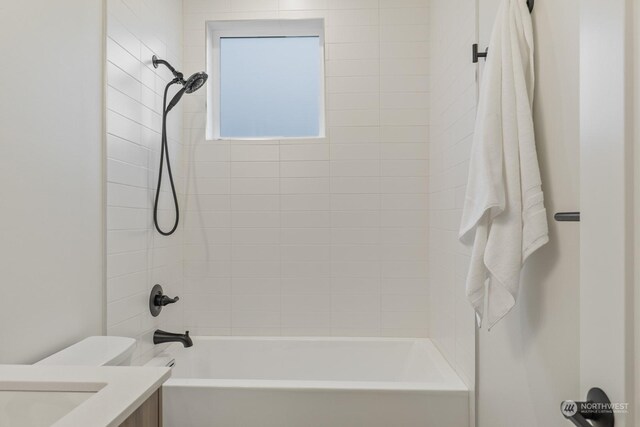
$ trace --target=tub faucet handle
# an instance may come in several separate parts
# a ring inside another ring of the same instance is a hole
[[[177,296],[173,298],[171,298],[165,295],[161,295],[156,296],[156,305],[163,306],[164,306],[175,303],[179,301],[179,297]]]
[[[154,317],[158,316],[164,306],[175,303],[179,301],[179,297],[178,296],[171,298],[165,295],[161,286],[157,284],[153,287],[149,299],[149,308],[152,315]]]

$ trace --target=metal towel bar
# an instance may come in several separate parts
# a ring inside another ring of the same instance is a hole
[[[579,222],[580,220],[580,212],[559,212],[554,215],[554,219],[559,222]]]

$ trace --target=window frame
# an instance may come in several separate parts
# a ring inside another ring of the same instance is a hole
[[[207,84],[206,135],[206,140],[264,140],[268,141],[279,140],[290,140],[321,139],[326,138],[325,83],[325,51],[324,18],[315,19],[279,19],[207,21],[206,51],[206,68],[209,75],[211,84]],[[221,59],[220,38],[227,38],[237,37],[255,38],[264,37],[318,37],[319,45],[318,53],[320,57],[319,84],[319,134],[315,136],[287,137],[221,137]]]

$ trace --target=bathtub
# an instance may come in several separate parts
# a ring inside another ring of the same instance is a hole
[[[163,414],[165,427],[428,427],[469,427],[469,390],[428,339],[295,338],[193,337],[194,347],[185,348],[175,343],[149,364],[173,364],[172,377],[163,385]]]

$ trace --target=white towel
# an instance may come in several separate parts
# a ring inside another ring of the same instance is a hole
[[[486,297],[486,318],[490,329],[511,310],[517,299],[521,268],[529,255],[548,242],[548,228],[536,150],[532,113],[534,82],[534,47],[532,24],[530,13],[524,0],[503,0],[492,35],[481,89],[462,221],[459,238],[466,243],[473,243],[470,268],[467,279],[467,296],[476,311],[478,325],[482,325]]]

